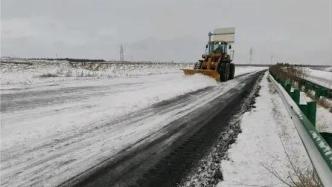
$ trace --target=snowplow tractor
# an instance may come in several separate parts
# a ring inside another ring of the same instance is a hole
[[[192,75],[198,73],[206,75],[215,79],[222,82],[229,80],[234,78],[235,70],[235,66],[232,61],[234,55],[234,51],[232,48],[232,44],[234,43],[234,39],[235,29],[233,28],[221,28],[219,29],[215,29],[213,33],[209,32],[208,34],[209,38],[208,44],[206,46],[206,52],[202,55],[202,59],[195,63],[193,69],[182,69],[186,75]]]

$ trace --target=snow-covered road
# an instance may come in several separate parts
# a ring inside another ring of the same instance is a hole
[[[65,80],[48,82],[42,81],[24,86],[8,84],[1,89],[1,186],[46,185],[54,186],[115,155],[122,150],[143,139],[157,132],[173,120],[204,104],[216,96],[241,83],[236,80],[221,84],[207,77],[200,75],[186,77],[179,71],[171,71],[163,74],[150,74],[127,77],[119,77],[102,79],[72,78]],[[256,71],[262,68],[239,68],[238,74]],[[194,93],[195,97],[178,98],[189,93]],[[173,104],[162,105],[167,101]]]

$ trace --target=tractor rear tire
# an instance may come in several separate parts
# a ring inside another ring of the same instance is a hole
[[[231,63],[230,64],[230,69],[229,80],[234,79],[235,71],[235,64]]]

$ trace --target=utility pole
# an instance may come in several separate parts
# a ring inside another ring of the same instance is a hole
[[[123,62],[124,60],[124,49],[122,44],[121,43],[120,50],[120,61]]]
[[[249,51],[249,64],[252,64],[253,56],[253,48],[251,47]]]

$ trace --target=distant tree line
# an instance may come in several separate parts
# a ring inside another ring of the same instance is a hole
[[[48,60],[52,61],[59,60],[63,61],[76,62],[105,62],[105,60],[103,59],[88,59],[72,58],[28,58],[26,59],[33,60]]]

